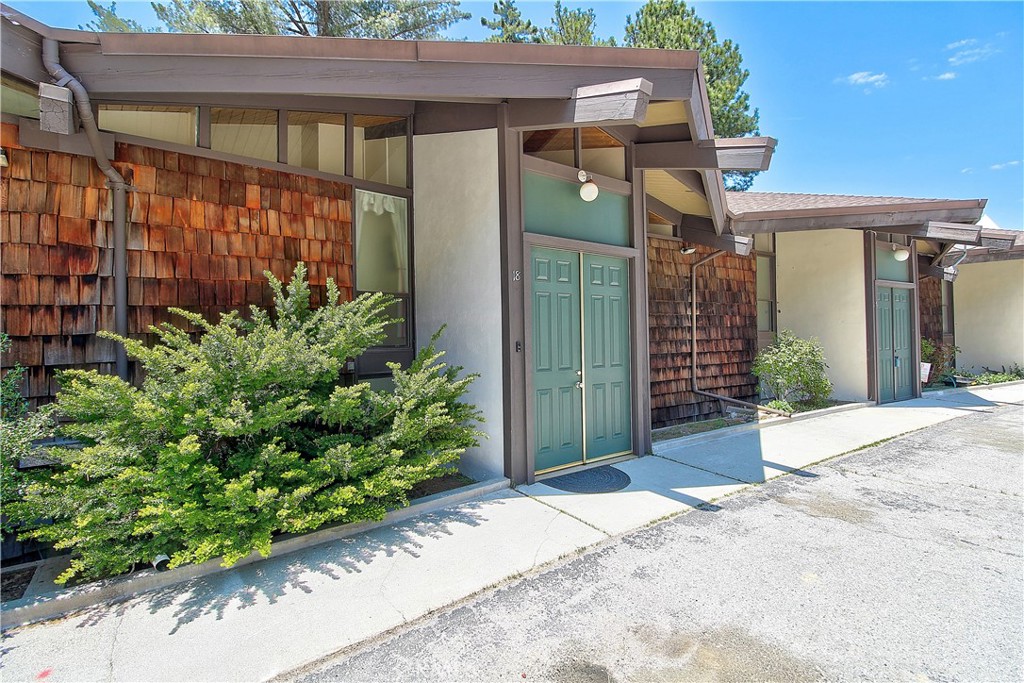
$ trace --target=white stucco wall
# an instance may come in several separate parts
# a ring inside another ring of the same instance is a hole
[[[472,385],[468,399],[483,411],[486,421],[482,428],[491,437],[464,455],[459,469],[478,480],[503,475],[502,307],[501,302],[497,131],[491,130],[416,136],[414,140],[414,250],[417,340],[423,345],[442,324],[448,325],[439,345],[447,352],[446,361],[481,375]]]
[[[829,376],[834,386],[834,397],[843,400],[866,400],[868,395],[867,327],[864,276],[864,249],[862,232],[849,230],[802,231],[776,234],[776,256],[778,315],[779,328],[791,330],[800,337],[817,337],[823,345],[829,368]]]
[[[958,367],[980,371],[984,366],[998,371],[1001,366],[1009,366],[1014,363],[1024,365],[1024,260],[1005,261],[959,265],[959,274],[953,285],[954,328],[955,342],[961,349],[957,362]]]

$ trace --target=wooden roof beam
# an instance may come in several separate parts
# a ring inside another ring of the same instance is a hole
[[[951,282],[955,281],[958,274],[956,267],[952,266],[948,266],[944,267],[933,263],[931,257],[924,255],[918,255],[918,273],[920,277],[932,277],[941,280]]]
[[[636,167],[646,169],[683,169],[729,171],[763,171],[768,169],[777,141],[769,137],[751,137],[747,138],[713,139],[691,142],[667,142],[641,143],[636,145]]]
[[[636,125],[644,121],[653,87],[651,82],[643,78],[636,78],[619,81],[575,88],[569,100],[534,100],[516,99],[510,100],[509,126],[519,130],[532,130],[591,126]]]
[[[645,197],[647,209],[672,224],[674,228],[674,234],[679,235],[679,230],[696,230],[714,234],[715,230],[713,222],[710,218],[682,213],[673,207],[649,194]]]
[[[879,232],[887,232],[943,241],[950,241],[962,244],[978,244],[980,230],[977,226],[958,223],[953,223],[934,221],[928,221],[920,225],[913,226],[895,226],[887,228],[879,228]]]

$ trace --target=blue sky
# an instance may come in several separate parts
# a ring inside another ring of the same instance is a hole
[[[1024,228],[1024,2],[911,2],[907,3],[725,2],[693,2],[700,16],[714,23],[720,38],[730,38],[738,44],[751,75],[746,86],[761,114],[761,132],[780,140],[770,170],[757,178],[754,190],[989,199],[987,213],[1004,228]],[[76,27],[92,18],[86,3],[11,0],[7,3],[51,25]],[[626,16],[637,10],[641,3],[613,2],[565,3],[568,7],[591,6],[596,10],[600,34],[621,39]],[[449,30],[450,37],[480,40],[488,36],[478,17],[491,15],[491,2],[464,2],[462,7],[475,16]],[[122,2],[119,12],[148,24],[156,24],[148,2]],[[553,2],[519,2],[526,18],[547,25]]]

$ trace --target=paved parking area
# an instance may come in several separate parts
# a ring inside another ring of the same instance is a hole
[[[699,510],[624,536],[555,569],[515,583],[416,625],[404,632],[293,675],[301,681],[558,681],[935,680],[1018,681],[1024,679],[1024,520],[1022,408],[1005,405],[953,421],[783,477],[728,498],[720,506]]]

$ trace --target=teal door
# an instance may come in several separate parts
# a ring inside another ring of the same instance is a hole
[[[627,263],[624,259],[583,254],[584,288],[584,397],[586,460],[632,452],[631,417],[629,308]]]
[[[911,300],[912,290],[900,288],[878,287],[876,299],[876,320],[877,338],[876,353],[878,368],[878,402],[888,402],[912,398],[915,394],[914,388],[913,355],[913,325]]]
[[[583,462],[583,422],[581,317],[579,271],[579,253],[535,247],[531,254],[532,294],[532,335],[535,450],[535,470],[542,471]]]
[[[892,297],[893,307],[893,346],[895,379],[894,383],[895,401],[904,400],[914,398],[914,379],[913,330],[911,302],[912,290],[899,288],[894,288]]]
[[[536,247],[531,251],[532,361],[535,471],[541,472],[582,463],[599,458],[631,452],[631,415],[628,274],[628,263],[623,259]]]

